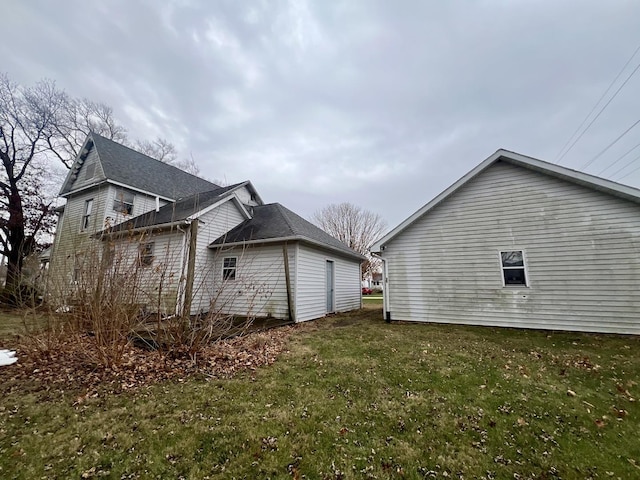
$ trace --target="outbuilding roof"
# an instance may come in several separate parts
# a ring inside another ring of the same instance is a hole
[[[220,186],[184,171],[172,165],[162,162],[93,132],[88,135],[82,150],[88,151],[92,148],[96,149],[101,166],[107,180],[129,186],[133,188],[169,199],[175,199],[196,193],[210,191]],[[60,192],[61,197],[71,192],[73,188],[72,172],[70,171]]]
[[[452,185],[410,216],[372,246],[372,251],[381,252],[388,243],[412,224],[486,169],[497,162],[504,162],[525,168],[616,196],[640,204],[640,190],[635,188],[571,169],[503,149],[499,149]]]
[[[252,218],[244,222],[210,244],[209,248],[217,248],[221,246],[247,245],[251,244],[290,240],[305,241],[309,243],[336,251],[348,256],[364,261],[365,257],[356,252],[343,243],[303,218],[278,203],[257,206],[252,208]]]

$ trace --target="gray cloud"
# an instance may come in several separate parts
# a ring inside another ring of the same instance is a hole
[[[134,137],[151,138],[160,135],[174,142],[184,156],[192,154],[206,176],[231,182],[250,178],[267,201],[279,201],[306,216],[330,202],[350,201],[380,213],[394,226],[501,146],[551,161],[640,41],[637,26],[640,10],[638,2],[554,1],[507,2],[495,0],[468,2],[370,1],[314,2],[306,1],[204,2],[176,0],[164,4],[150,1],[66,2],[62,6],[41,0],[34,2],[7,2],[6,39],[0,48],[4,69],[16,80],[29,85],[43,77],[55,78],[69,93],[109,103]],[[634,77],[562,163],[578,169],[636,120],[640,108],[640,75]],[[590,166],[589,173],[597,173],[639,141],[640,127]],[[639,172],[623,181],[640,185]]]

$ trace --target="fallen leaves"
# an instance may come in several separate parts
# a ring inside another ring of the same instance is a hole
[[[287,326],[249,334],[241,337],[220,341],[204,347],[195,358],[187,352],[174,351],[170,352],[152,351],[130,344],[125,347],[121,364],[117,366],[105,367],[89,360],[86,353],[92,344],[88,335],[77,335],[63,339],[53,348],[43,351],[31,347],[33,341],[19,347],[20,362],[0,371],[0,389],[24,389],[28,381],[33,390],[84,390],[75,400],[75,404],[81,404],[105,391],[116,393],[168,380],[181,382],[192,376],[201,375],[211,378],[228,378],[241,371],[251,371],[274,362],[285,347],[288,339],[296,326]]]

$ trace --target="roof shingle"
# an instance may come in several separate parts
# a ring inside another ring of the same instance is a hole
[[[152,158],[137,151],[95,133],[91,133],[90,137],[96,150],[105,175],[107,179],[116,182],[169,199],[175,199],[188,196],[198,192],[207,192],[220,187],[216,184],[188,173],[176,167]],[[68,193],[73,190],[72,183],[66,183],[60,194]]]
[[[365,259],[364,257],[324,231],[278,203],[264,205],[253,207],[253,217],[234,228],[210,244],[213,247],[225,244],[275,240],[296,237],[302,240],[307,240],[313,243],[323,245],[333,250],[339,251],[349,256]]]

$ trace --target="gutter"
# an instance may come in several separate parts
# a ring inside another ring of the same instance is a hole
[[[108,231],[104,230],[96,233],[91,236],[94,238],[111,238],[118,235],[122,235],[124,233],[137,233],[148,230],[165,230],[173,227],[187,225],[191,223],[187,220],[181,220],[163,224],[144,226],[131,229],[125,229],[114,231]]]

